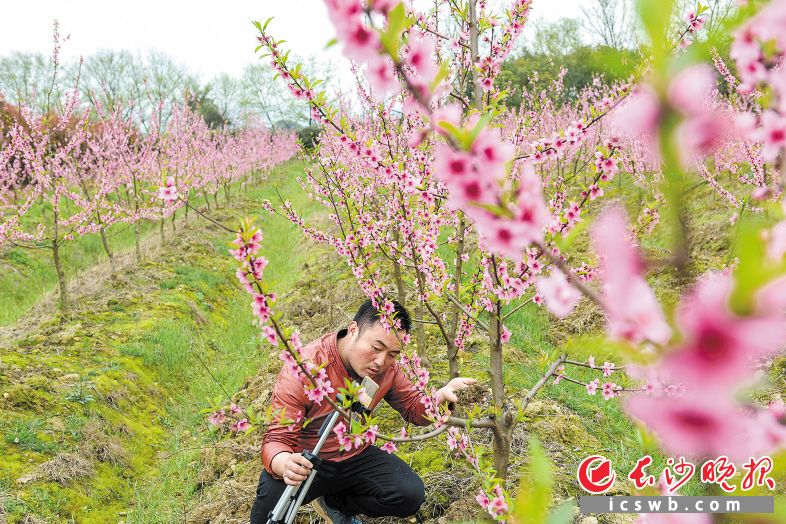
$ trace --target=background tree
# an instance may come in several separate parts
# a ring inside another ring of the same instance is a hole
[[[561,18],[553,22],[542,22],[536,25],[535,30],[535,36],[531,44],[528,46],[534,54],[540,54],[556,57],[568,55],[573,52],[583,44],[581,32],[582,28],[581,22],[575,18]]]
[[[277,124],[285,123],[289,127],[293,127],[299,124],[307,124],[309,116],[308,112],[304,111],[303,107],[282,91],[281,85],[277,83],[274,72],[266,64],[251,64],[244,69],[241,79],[241,87],[242,91],[241,106],[245,111],[249,111],[259,114],[267,126],[271,128],[276,128]]]
[[[580,9],[584,19],[585,28],[597,42],[605,46],[618,49],[634,47],[638,46],[638,39],[634,29],[635,19],[634,9],[629,0],[595,0],[581,4]]]
[[[140,59],[127,50],[100,50],[86,59],[83,65],[80,84],[83,95],[93,106],[100,105],[108,111],[113,112],[120,107],[124,108],[126,112],[124,116],[128,116],[133,109],[132,101],[140,102],[135,99],[137,81],[143,80],[136,75],[144,70],[138,63]]]
[[[183,65],[178,63],[171,57],[161,52],[153,50],[149,52],[143,65],[141,98],[147,103],[147,113],[155,113],[156,119],[160,126],[166,126],[176,106],[184,100],[187,92],[193,92],[198,89],[199,81]]]
[[[235,126],[240,125],[243,119],[244,110],[242,106],[242,85],[240,79],[225,73],[223,73],[210,80],[209,85],[211,98],[219,112],[230,126]]]
[[[17,106],[24,105],[34,105],[40,99],[40,95],[46,92],[52,77],[50,59],[39,53],[15,52],[0,58],[0,90],[3,94],[7,102]]]
[[[190,93],[187,97],[187,104],[191,110],[198,112],[202,117],[210,129],[220,129],[229,124],[229,122],[225,117],[215,102],[210,95],[211,87],[208,85],[197,89],[194,93]]]

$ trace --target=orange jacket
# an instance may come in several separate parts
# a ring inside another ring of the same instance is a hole
[[[317,436],[324,419],[333,409],[325,399],[320,405],[316,405],[306,397],[301,381],[293,376],[286,368],[282,367],[273,390],[272,405],[274,410],[285,409],[285,419],[297,419],[298,412],[302,413],[304,419],[313,419],[306,427],[302,429],[302,422],[297,424],[290,431],[289,426],[273,423],[269,425],[263,438],[261,453],[264,468],[272,475],[276,476],[271,469],[271,461],[280,452],[301,452],[306,449],[312,450],[318,440]],[[419,425],[427,425],[431,423],[425,416],[425,406],[421,401],[422,395],[407,378],[396,362],[383,373],[374,377],[379,388],[370,405],[372,409],[384,398],[390,406],[397,410],[406,421]],[[345,381],[350,375],[340,358],[336,344],[338,333],[327,334],[305,346],[302,351],[303,358],[319,364],[327,363],[325,369],[335,392],[329,395],[334,400],[339,388],[345,386]],[[365,444],[359,449],[341,452],[335,435],[330,435],[319,453],[320,458],[336,461],[344,460],[356,455],[370,444]]]

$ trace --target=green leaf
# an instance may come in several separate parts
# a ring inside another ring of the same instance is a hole
[[[403,3],[399,3],[396,7],[389,11],[387,18],[388,25],[386,31],[382,34],[380,39],[384,49],[396,62],[398,59],[398,52],[401,42],[401,35],[408,26],[410,22],[407,18],[405,8]]]
[[[507,90],[500,90],[495,93],[492,98],[493,103],[498,103],[505,100],[508,96],[508,94],[509,94]]]
[[[334,37],[325,45],[324,49],[328,49],[332,47],[338,43],[338,42],[337,38]]]
[[[512,219],[513,217],[512,213],[506,208],[495,204],[474,202],[469,203],[474,206],[485,210],[497,216]]]
[[[472,130],[469,135],[470,139],[470,143],[467,149],[469,149],[474,141],[482,130],[486,127],[491,120],[493,116],[490,112],[485,112],[478,121],[475,126]]]
[[[515,520],[529,524],[543,524],[547,521],[549,514],[549,507],[552,501],[552,491],[554,479],[550,463],[541,444],[535,437],[531,437],[528,446],[529,457],[526,474],[522,478],[520,488],[514,504],[514,512]]]
[[[568,234],[566,238],[561,235],[555,235],[554,240],[561,251],[567,251],[581,234],[588,228],[592,221],[591,219],[586,219],[579,222]]]
[[[450,122],[444,120],[437,122],[437,125],[445,130],[460,146],[464,150],[469,150],[472,143],[469,132],[463,128],[458,127]]]
[[[439,70],[430,84],[429,89],[433,92],[436,87],[449,75],[450,69],[449,63],[447,61],[443,61],[440,65],[440,69]]]
[[[783,274],[785,269],[783,260],[775,261],[768,258],[765,240],[762,235],[762,226],[758,223],[754,223],[753,219],[746,217],[737,224],[737,236],[735,253],[739,261],[734,273],[735,281],[735,287],[732,293],[731,302],[732,309],[741,314],[749,313],[753,306],[754,293],[761,287],[776,276]]]
[[[652,43],[656,57],[656,61],[664,56],[667,50],[665,45],[669,23],[674,4],[674,0],[638,0],[638,12],[640,20]]]
[[[765,58],[773,58],[778,56],[779,52],[779,47],[777,41],[774,39],[769,39],[762,44],[762,52]]]
[[[270,22],[271,21],[272,21],[274,17],[269,17],[265,22],[263,26],[261,31],[264,32],[264,31],[267,27]]]
[[[575,521],[573,516],[575,505],[574,500],[569,501],[561,504],[553,509],[548,516],[546,523],[549,524],[569,524]]]

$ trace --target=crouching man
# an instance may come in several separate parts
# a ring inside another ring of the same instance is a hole
[[[424,485],[418,475],[400,458],[367,444],[341,453],[335,435],[330,435],[318,456],[324,460],[317,473],[304,502],[313,501],[312,505],[328,523],[350,524],[360,522],[354,515],[407,517],[416,513],[424,500]],[[387,332],[379,321],[379,313],[368,299],[360,308],[347,328],[323,336],[302,349],[303,358],[319,364],[324,363],[329,379],[335,390],[344,385],[347,378],[360,382],[366,375],[380,386],[369,407],[374,408],[383,398],[407,421],[417,425],[429,425],[421,395],[398,366],[397,359],[402,349],[399,339],[410,332],[411,320],[406,309],[394,300],[395,317],[402,322],[398,336],[392,330]],[[322,421],[333,411],[327,400],[318,405],[308,399],[299,380],[284,368],[279,374],[273,391],[272,402],[274,411],[284,409],[286,418],[293,419],[300,413],[302,418],[314,420],[304,428],[299,424],[292,426],[271,423],[264,436],[261,453],[264,469],[261,475],[251,513],[251,524],[263,524],[288,485],[298,485],[307,478],[312,465],[301,453],[305,450],[314,448]],[[457,401],[455,391],[475,383],[474,379],[456,378],[437,391],[439,403]]]

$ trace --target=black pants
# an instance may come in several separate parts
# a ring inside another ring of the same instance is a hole
[[[305,498],[304,504],[324,494],[327,504],[349,515],[362,514],[371,517],[387,516],[408,517],[417,512],[426,497],[422,480],[406,463],[396,456],[387,453],[374,446],[370,446],[358,455],[342,461],[323,461]],[[260,479],[251,513],[250,524],[264,524],[286,487],[284,481],[273,478],[267,471],[263,470]]]

